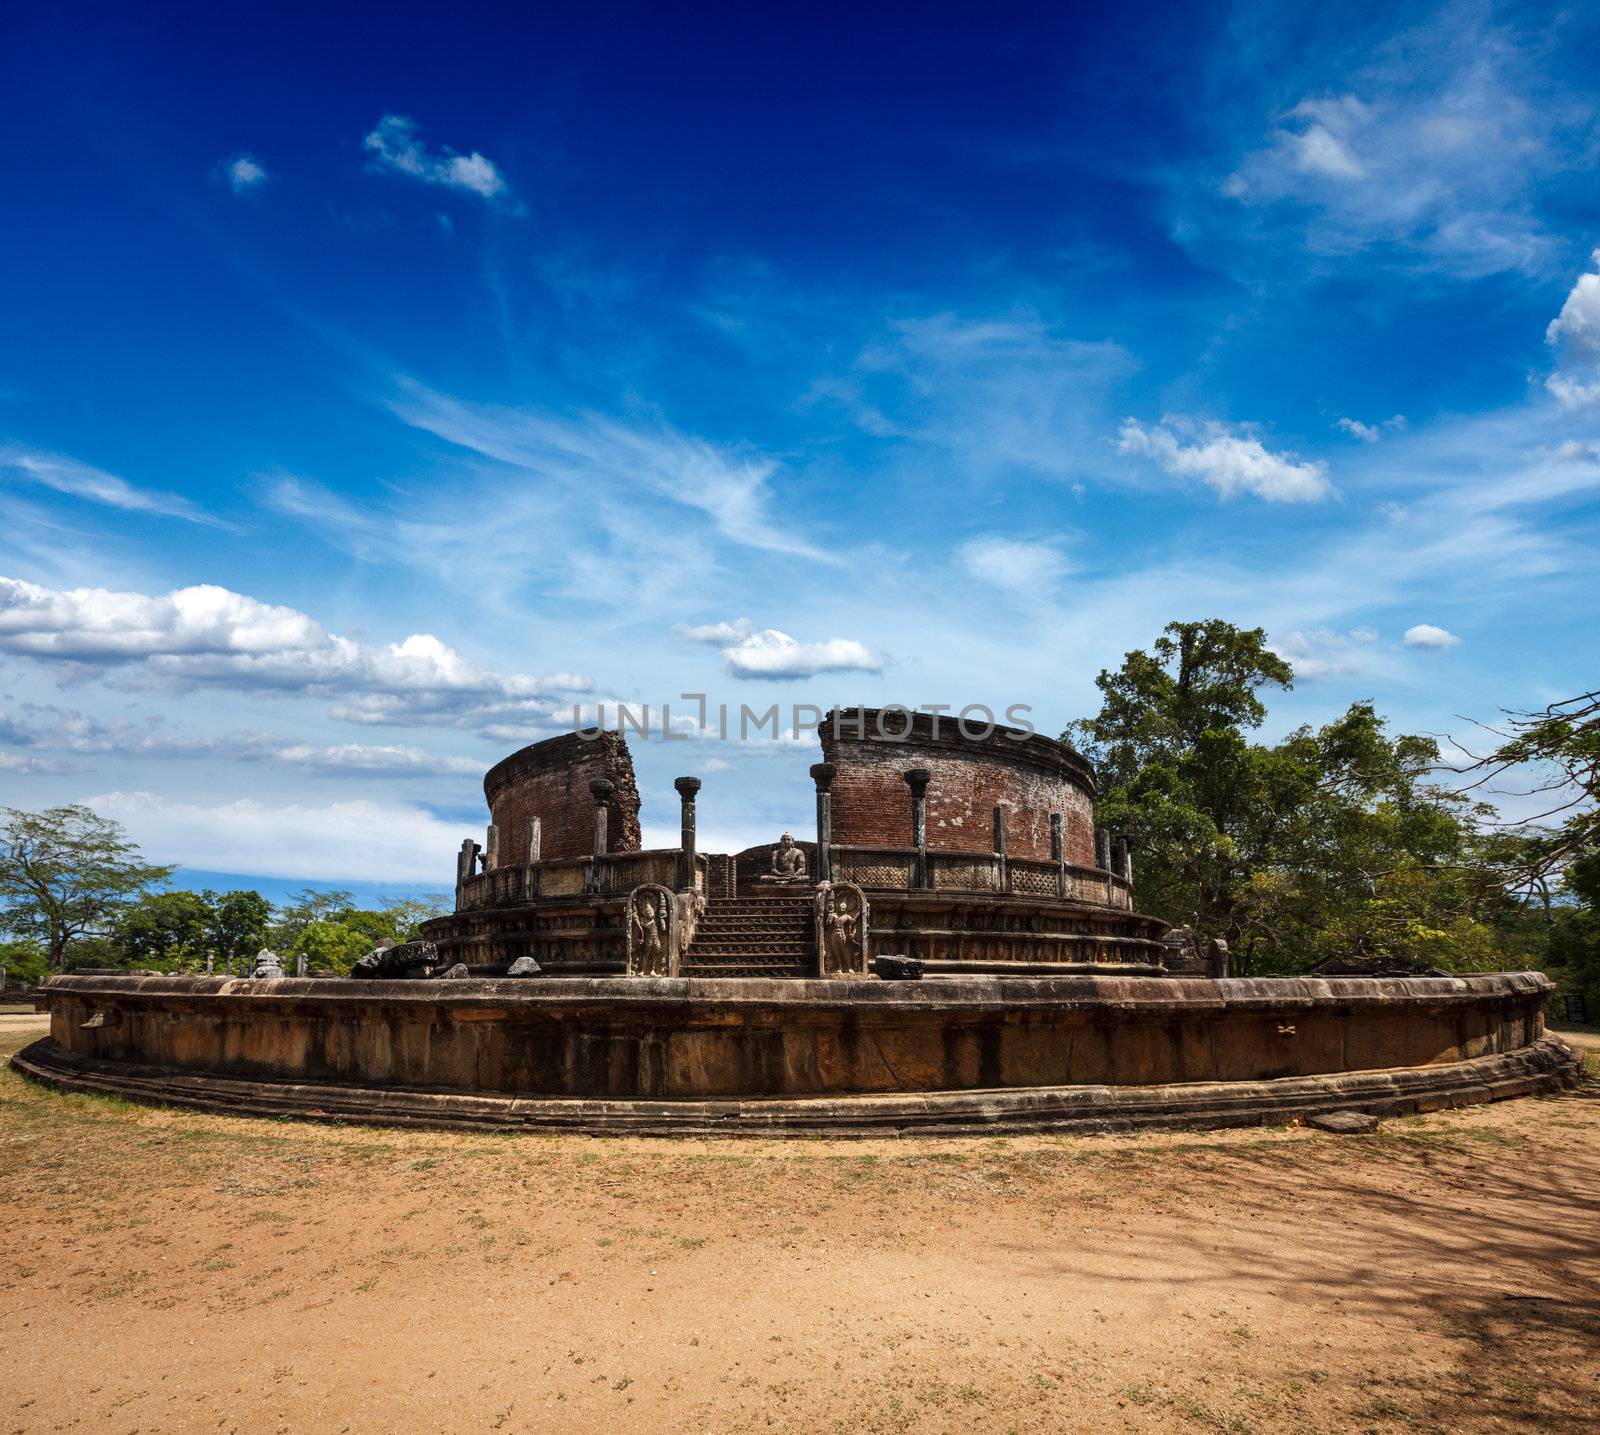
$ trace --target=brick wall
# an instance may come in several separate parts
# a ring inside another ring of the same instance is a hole
[[[1017,742],[1004,736],[1005,728],[984,739],[963,737],[953,719],[917,714],[906,738],[876,737],[876,710],[831,712],[819,732],[826,760],[838,766],[833,786],[832,837],[839,844],[909,847],[912,842],[911,791],[901,774],[918,767],[932,773],[927,789],[927,841],[930,849],[991,851],[993,843],[993,809],[999,804],[1005,811],[1006,850],[1011,857],[1050,859],[1050,813],[1063,814],[1065,857],[1070,862],[1094,866],[1092,771],[1080,756],[1060,743],[1036,734]],[[905,715],[891,711],[884,720],[889,731],[897,734],[905,727]],[[857,714],[866,722],[867,739],[854,736]]]
[[[529,825],[533,818],[541,819],[542,859],[553,860],[590,855],[593,844],[594,803],[588,787],[593,778],[607,778],[617,786],[608,807],[608,851],[635,852],[642,846],[638,816],[640,801],[628,746],[620,734],[609,731],[590,741],[572,732],[529,746],[501,761],[485,777],[484,786],[492,821],[499,827],[500,865],[518,865],[528,861]]]

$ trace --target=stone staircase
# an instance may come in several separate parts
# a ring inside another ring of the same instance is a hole
[[[690,977],[756,977],[797,978],[815,975],[815,950],[812,899],[809,891],[803,896],[769,895],[711,899],[681,964],[681,974]]]

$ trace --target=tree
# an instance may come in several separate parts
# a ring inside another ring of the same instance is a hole
[[[434,893],[415,898],[388,898],[382,900],[382,910],[392,921],[397,941],[417,940],[421,924],[429,919],[449,913],[453,906],[452,900],[443,894]]]
[[[1239,972],[1304,970],[1330,957],[1377,966],[1476,968],[1501,963],[1498,927],[1506,897],[1478,831],[1481,807],[1428,781],[1440,757],[1432,738],[1390,734],[1371,704],[1359,703],[1322,728],[1300,727],[1272,746],[1250,740],[1267,713],[1260,692],[1268,686],[1290,687],[1292,670],[1265,647],[1265,634],[1214,621],[1169,626],[1150,653],[1129,652],[1120,671],[1101,673],[1102,712],[1067,730],[1097,765],[1102,785],[1098,809],[1106,825],[1127,835],[1139,850],[1140,907],[1229,940]]]
[[[272,914],[270,905],[260,893],[252,890],[233,890],[220,895],[210,891],[204,893],[210,909],[206,935],[209,946],[230,961],[239,956],[261,950],[267,944]]]
[[[145,863],[120,825],[76,804],[33,813],[10,808],[0,809],[0,924],[12,932],[40,939],[46,948],[52,970],[63,968],[69,944],[76,938],[106,930],[123,907],[150,886],[170,877],[173,867]]]
[[[300,935],[308,926],[352,907],[354,895],[348,891],[336,889],[323,892],[307,888],[295,894],[290,900],[275,911],[270,934],[273,945],[279,952],[288,952],[294,949]]]
[[[122,959],[138,966],[172,962],[182,967],[199,958],[205,949],[213,914],[208,893],[203,895],[185,889],[144,894],[121,911],[111,934]]]

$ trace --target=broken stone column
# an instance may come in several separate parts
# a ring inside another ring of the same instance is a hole
[[[486,841],[484,849],[484,867],[485,871],[493,870],[499,867],[499,827],[492,823],[487,826],[486,833]]]
[[[1050,830],[1051,858],[1056,867],[1056,885],[1058,898],[1064,898],[1066,894],[1066,880],[1064,848],[1063,814],[1054,811],[1050,815]]]
[[[478,855],[481,849],[474,839],[464,839],[458,858],[458,870],[457,883],[458,889],[475,875],[476,871]]]
[[[831,882],[831,787],[838,768],[833,764],[824,762],[811,766],[810,773],[816,788],[816,881]]]
[[[701,779],[691,776],[682,776],[675,779],[674,786],[680,797],[681,805],[679,890],[692,892],[696,885],[696,853],[697,833],[696,796],[702,785]]]
[[[615,785],[609,779],[599,778],[590,781],[589,788],[595,803],[595,819],[593,852],[596,857],[604,857],[608,849],[608,838],[607,834],[608,818],[607,805],[615,789]]]
[[[911,790],[912,804],[912,829],[913,845],[916,851],[914,885],[921,887],[930,886],[926,836],[926,790],[932,776],[928,769],[914,768],[904,772],[903,777]]]
[[[537,864],[541,859],[542,835],[542,828],[541,819],[535,817],[529,822],[528,843],[528,856],[527,860],[529,864]]]
[[[1005,816],[1003,807],[997,804],[992,811],[992,848],[997,861],[1000,890],[1009,892],[1010,888],[1009,870],[1006,858],[1005,833]]]

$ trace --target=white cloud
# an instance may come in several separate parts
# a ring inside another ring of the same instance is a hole
[[[1407,421],[1404,416],[1398,414],[1375,425],[1370,425],[1348,417],[1339,418],[1335,426],[1361,441],[1370,444],[1377,443],[1386,433],[1402,431],[1407,427]]]
[[[1461,640],[1445,629],[1431,624],[1417,624],[1405,630],[1403,641],[1407,646],[1431,649],[1444,649],[1458,646]]]
[[[37,659],[96,665],[134,665],[153,676],[177,682],[339,697],[332,715],[363,723],[439,723],[463,725],[510,718],[556,723],[567,705],[558,694],[570,674],[545,679],[482,670],[431,634],[414,634],[395,644],[371,645],[331,634],[306,614],[209,584],[180,589],[162,596],[94,589],[53,590],[20,580],[0,578],[0,650]]]
[[[467,191],[489,200],[507,193],[506,182],[497,167],[478,151],[463,156],[448,148],[433,154],[418,139],[416,121],[392,113],[383,117],[378,124],[364,139],[364,147],[375,156],[375,165],[430,183]]]
[[[958,548],[959,559],[968,573],[979,580],[1023,596],[1045,596],[1056,586],[1069,570],[1068,560],[1055,543],[1047,540],[1015,540],[993,535],[985,535],[967,541]]]
[[[734,678],[784,680],[814,676],[826,672],[858,671],[876,673],[882,671],[883,659],[857,640],[836,637],[822,642],[804,643],[776,629],[754,630],[748,619],[674,628],[674,635],[682,640],[720,647],[726,669]]]
[[[216,758],[231,762],[279,762],[310,773],[329,775],[383,774],[388,776],[481,775],[483,762],[455,756],[436,756],[414,746],[350,744],[319,745],[292,741],[263,732],[232,733],[214,737],[170,733],[158,719],[137,723],[124,718],[106,720],[56,706],[23,704],[14,719],[0,711],[0,743],[30,752],[65,752],[80,756],[108,756],[130,758]]]
[[[733,622],[722,622],[700,625],[676,625],[673,630],[674,636],[682,640],[722,647],[737,642],[751,635],[754,631],[754,624],[747,618],[741,618]]]
[[[65,456],[7,446],[0,449],[0,471],[22,481],[37,484],[61,493],[117,509],[180,518],[190,522],[232,530],[233,525],[212,516],[182,496],[134,487],[121,478]]]
[[[414,806],[366,801],[337,802],[323,806],[271,805],[247,799],[212,805],[172,800],[143,791],[113,791],[83,798],[85,805],[122,824],[151,860],[216,871],[262,876],[340,881],[409,882],[448,885],[453,881],[453,856],[464,834],[461,828]]]
[[[1311,682],[1333,677],[1354,676],[1370,670],[1378,635],[1372,628],[1356,626],[1346,634],[1324,628],[1291,631],[1271,640],[1271,649],[1291,664],[1297,682]]]
[[[1446,3],[1407,30],[1387,29],[1383,44],[1350,43],[1365,59],[1327,90],[1326,60],[1345,46],[1302,42],[1300,55],[1270,52],[1265,19],[1253,24],[1251,45],[1222,47],[1212,84],[1274,105],[1302,67],[1300,101],[1266,119],[1265,132],[1239,155],[1232,132],[1218,138],[1237,158],[1219,188],[1224,203],[1195,186],[1175,228],[1183,242],[1202,248],[1241,241],[1230,256],[1259,283],[1264,245],[1330,260],[1381,249],[1407,265],[1469,279],[1507,271],[1538,272],[1559,252],[1539,212],[1546,188],[1560,174],[1585,172],[1593,162],[1593,97],[1562,87],[1548,63],[1545,47],[1559,43],[1559,21],[1534,45],[1490,6]],[[1231,118],[1238,102],[1220,109]]]
[[[1575,410],[1600,405],[1600,272],[1590,272],[1580,276],[1569,293],[1559,314],[1547,325],[1546,342],[1562,347],[1561,366],[1546,381],[1546,387],[1564,408]],[[1591,264],[1600,271],[1600,248],[1591,254]]]
[[[1325,499],[1335,493],[1324,463],[1296,461],[1291,455],[1270,452],[1249,429],[1170,416],[1157,425],[1146,426],[1131,418],[1123,423],[1116,446],[1119,453],[1150,457],[1162,470],[1174,476],[1200,479],[1227,500],[1245,492],[1270,502],[1313,502]]]
[[[268,180],[269,174],[259,160],[247,153],[239,153],[225,163],[223,171],[228,183],[235,194],[243,194],[258,188]]]
[[[676,432],[664,424],[637,428],[600,415],[556,416],[538,411],[468,403],[443,396],[409,380],[400,381],[401,395],[390,407],[405,422],[466,449],[581,492],[591,511],[597,495],[643,489],[706,515],[725,538],[750,547],[833,564],[840,560],[798,536],[809,527],[791,512],[794,522],[775,521],[767,514],[778,463],[759,454],[720,446]],[[663,567],[659,536],[653,540],[655,567]]]

